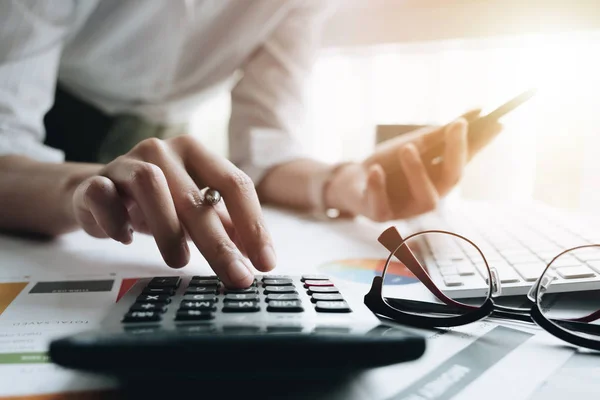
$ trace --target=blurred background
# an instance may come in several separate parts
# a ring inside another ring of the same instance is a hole
[[[377,125],[444,124],[473,107],[489,111],[530,87],[538,88],[537,96],[504,118],[505,131],[469,165],[462,183],[452,196],[456,197],[514,202],[541,201],[556,207],[595,212],[600,200],[600,109],[600,0],[342,0],[338,9],[328,22],[323,39],[323,45],[308,86],[308,119],[305,128],[305,144],[316,158],[326,161],[360,160],[373,150]],[[192,131],[214,150],[227,155],[227,125],[230,108],[228,93],[222,92],[207,100],[194,119]]]

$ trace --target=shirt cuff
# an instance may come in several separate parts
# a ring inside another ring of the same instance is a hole
[[[0,156],[13,155],[23,155],[40,162],[49,162],[58,163],[64,161],[64,152],[42,144],[34,139],[29,137],[22,133],[10,133],[0,132]]]
[[[248,175],[256,185],[263,179],[268,170],[275,166],[299,159],[304,159],[309,157],[308,152],[294,137],[275,129],[255,129],[250,132],[249,155],[246,159],[236,163],[238,167]]]

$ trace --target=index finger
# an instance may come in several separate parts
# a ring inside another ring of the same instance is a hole
[[[217,190],[221,193],[236,229],[253,265],[260,271],[269,271],[275,267],[276,259],[271,238],[265,226],[261,208],[254,184],[250,178],[226,159],[217,156],[200,146],[188,146],[184,159],[186,167],[193,178],[205,185]]]

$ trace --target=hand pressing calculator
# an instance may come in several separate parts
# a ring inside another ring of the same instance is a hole
[[[120,299],[97,330],[84,332],[53,341],[50,346],[50,357],[53,362],[66,367],[133,378],[150,374],[201,375],[272,373],[295,371],[313,372],[343,372],[413,360],[421,356],[425,347],[424,339],[395,327],[383,325],[363,303],[362,297],[354,296],[327,276],[317,275],[291,276],[267,276],[257,276],[250,287],[243,289],[227,289],[216,276],[160,277],[141,279]]]

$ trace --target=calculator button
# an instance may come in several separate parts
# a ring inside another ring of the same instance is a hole
[[[149,282],[148,287],[157,288],[165,288],[163,287],[172,288],[176,288],[179,286],[181,279],[180,277],[155,277]]]
[[[260,310],[259,304],[255,301],[240,301],[238,302],[228,302],[224,304],[222,311],[225,312],[256,312]]]
[[[246,294],[229,294],[225,295],[224,301],[226,302],[235,301],[241,301],[245,300],[254,301],[258,301],[259,299],[258,294],[248,293]]]
[[[300,300],[299,296],[297,294],[277,293],[275,294],[268,294],[265,301],[269,302],[275,300],[284,300],[288,301],[293,300]]]
[[[160,313],[164,313],[165,312],[167,308],[164,304],[165,303],[151,303],[145,302],[147,303],[136,303],[131,306],[130,311],[155,311]]]
[[[217,294],[218,290],[216,286],[199,286],[195,287],[188,287],[185,292],[186,295],[191,294]]]
[[[238,334],[242,335],[247,334],[254,334],[259,333],[261,329],[260,326],[252,325],[225,325],[222,327],[223,333],[230,334]]]
[[[303,282],[307,281],[308,280],[329,280],[329,277],[324,275],[313,274],[310,274],[306,275],[302,275],[301,280]]]
[[[190,321],[205,320],[209,320],[214,319],[214,313],[209,311],[197,310],[178,310],[176,314],[176,320],[181,321]]]
[[[140,294],[142,295],[138,296],[136,302],[141,302],[164,303],[168,303],[171,301],[170,296],[162,294]]]
[[[303,285],[307,288],[308,288],[312,286],[318,286],[322,287],[333,286],[333,284],[331,281],[327,280],[308,280],[304,281],[305,285]]]
[[[180,310],[196,310],[215,311],[216,309],[215,302],[211,301],[185,301],[185,300],[180,303]]]
[[[197,280],[193,279],[189,282],[188,286],[192,287],[195,286],[211,286],[218,287],[219,285],[219,280],[207,279]]]
[[[262,278],[263,283],[266,280],[283,279],[289,279],[289,276],[283,275],[264,275]]]
[[[160,321],[161,317],[160,313],[153,311],[132,311],[125,314],[125,315],[122,321],[125,322],[151,322]]]
[[[318,301],[342,301],[344,300],[341,294],[337,293],[314,293],[312,296],[311,300],[314,304]]]
[[[294,287],[292,286],[266,286],[265,289],[264,293],[268,295],[268,294],[281,293],[286,293],[295,294],[297,293]]]
[[[184,301],[217,301],[217,299],[216,295],[212,294],[192,294],[188,295],[184,295],[183,298]]]
[[[144,294],[162,294],[166,295],[171,296],[175,294],[175,290],[172,288],[157,288],[145,287],[142,292]]]
[[[281,286],[292,285],[293,285],[293,280],[291,279],[285,279],[281,278],[283,279],[263,279],[263,285]]]
[[[317,301],[316,306],[316,311],[319,312],[340,313],[349,312],[351,311],[346,301]]]
[[[300,312],[304,311],[301,301],[295,300],[273,300],[268,303],[267,311],[272,312]]]
[[[313,286],[308,289],[308,293],[312,295],[312,294],[317,293],[339,293],[339,291],[336,287],[332,286],[322,287]]]
[[[225,290],[225,294],[247,294],[258,293],[258,289],[256,287],[252,287],[251,285],[251,287],[239,289],[227,289]]]
[[[192,276],[192,280],[219,280],[218,276],[214,275],[209,275],[205,276]]]

